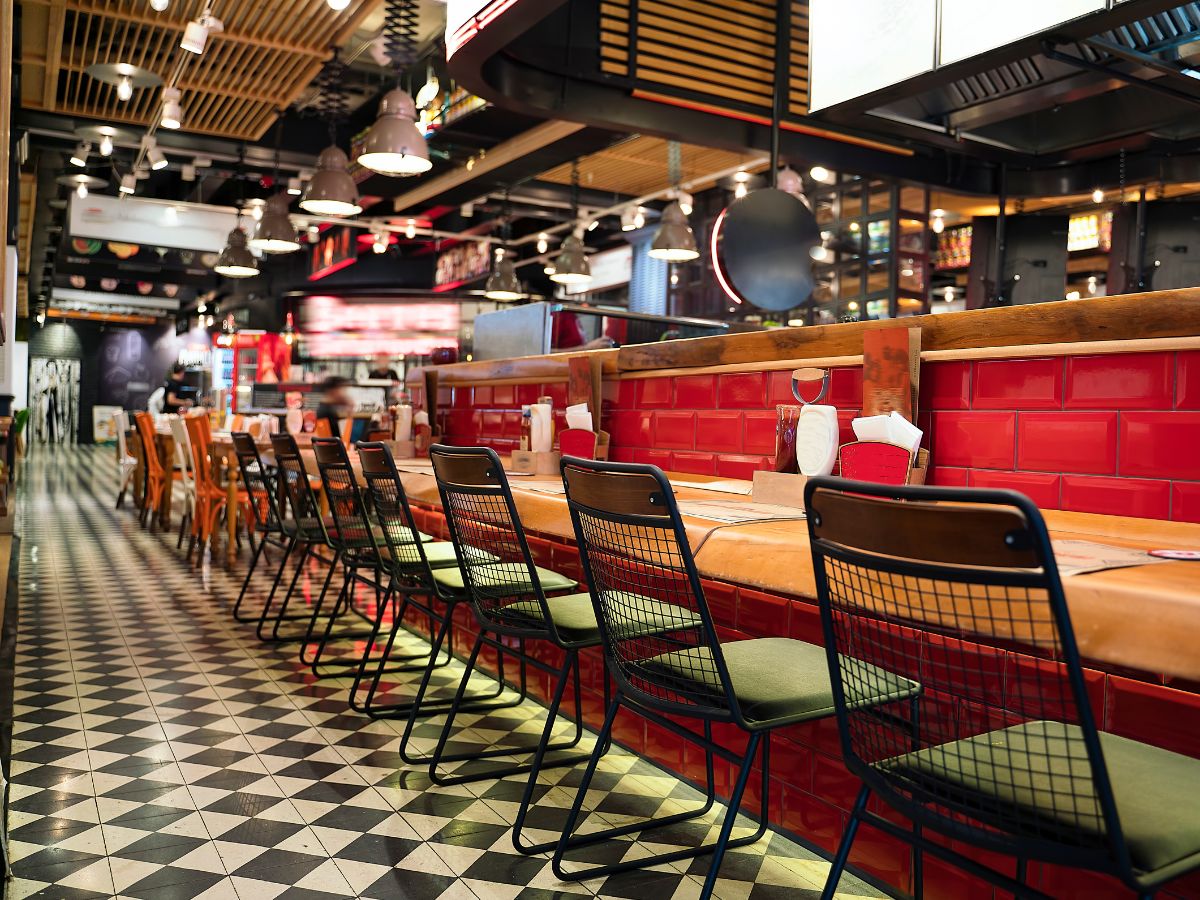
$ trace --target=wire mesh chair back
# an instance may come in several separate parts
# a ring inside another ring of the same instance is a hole
[[[477,616],[493,630],[507,634],[548,637],[562,644],[553,624],[500,458],[491,448],[464,448],[435,445],[429,450],[446,518],[466,586]]]
[[[248,503],[257,531],[277,531],[281,529],[275,486],[275,477],[264,466],[254,438],[247,432],[233,432],[231,436],[244,487],[248,496]]]
[[[286,521],[290,512],[291,520],[301,535],[316,538],[330,545],[330,539],[322,517],[320,504],[309,480],[308,473],[295,438],[289,433],[271,434],[271,443],[277,469],[277,493],[281,520]]]
[[[340,440],[333,438],[313,438],[312,445],[335,529],[331,534],[335,547],[342,552],[344,561],[352,563],[379,565],[381,561],[371,524],[348,454]]]
[[[1042,515],[1028,499],[1016,492],[885,486],[832,478],[813,478],[805,485],[810,542],[843,748],[848,767],[904,814],[943,833],[1017,856],[1107,868],[1128,862],[1056,564]],[[888,673],[920,683],[920,694],[891,702],[875,703]]]
[[[564,457],[562,470],[570,512],[611,670],[625,691],[639,702],[663,711],[745,722],[730,686],[729,675],[671,487],[661,470],[654,466],[597,462]]]
[[[384,538],[392,574],[409,582],[417,582],[420,588],[436,594],[439,588],[433,578],[428,559],[399,474],[388,446],[381,442],[361,442],[357,446],[362,473],[378,524]]]

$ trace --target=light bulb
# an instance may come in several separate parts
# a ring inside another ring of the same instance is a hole
[[[931,222],[931,230],[936,234],[940,234],[944,231],[945,225],[944,219],[940,216],[935,216]]]
[[[405,233],[405,237],[410,240],[414,239],[416,235],[416,227],[414,219],[409,219],[406,224]]]
[[[182,120],[181,91],[176,87],[168,87],[163,89],[162,96],[162,112],[160,122],[162,127],[171,130],[180,129]]]
[[[537,251],[539,254],[543,254],[547,252],[549,245],[547,233],[539,233],[537,241]]]
[[[374,254],[383,254],[387,251],[388,245],[388,239],[385,233],[381,232],[375,234],[373,240],[372,249]]]
[[[89,142],[84,141],[78,144],[70,158],[70,163],[78,167],[86,167],[88,156],[90,152],[91,146]]]
[[[825,167],[818,165],[812,167],[809,173],[811,178],[817,182],[826,183],[831,183],[833,179],[832,173]]]
[[[118,99],[123,102],[129,101],[133,93],[133,84],[130,76],[123,76],[118,83],[116,91]]]
[[[349,5],[350,0],[327,0],[328,7],[335,11],[341,11],[346,9]]]
[[[104,134],[99,143],[99,151],[102,156],[107,157],[112,154],[114,147],[113,141],[111,136]]]
[[[1097,204],[1103,203],[1105,198],[1105,194],[1103,190],[1097,187],[1092,193],[1092,201]]]
[[[644,209],[639,206],[634,217],[633,221],[635,229],[639,229],[645,226],[646,222]]]
[[[87,198],[89,193],[87,185],[81,181],[76,188],[76,196],[81,199]]]
[[[150,0],[150,5],[155,11],[162,12],[168,8],[169,0]]]
[[[136,175],[129,173],[122,176],[119,187],[119,192],[125,194],[134,194],[136,187]]]
[[[736,186],[734,193],[735,200],[743,198],[747,195],[748,191],[747,184],[743,181],[739,181]]]

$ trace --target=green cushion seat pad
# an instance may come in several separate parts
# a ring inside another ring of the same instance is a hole
[[[701,621],[696,613],[683,607],[634,594],[622,593],[622,602],[627,612],[624,637],[676,631],[697,626]],[[562,637],[570,643],[595,644],[600,642],[600,632],[590,594],[577,593],[547,598],[547,607],[556,629]],[[525,599],[504,608],[506,612],[518,612],[537,621],[543,620],[540,605],[534,600]]]
[[[519,596],[532,593],[532,586],[527,577],[527,569],[523,564],[507,563],[490,563],[473,566],[473,577],[482,582],[488,593],[498,595]],[[544,593],[567,591],[578,587],[577,581],[547,569],[535,566],[535,575]],[[465,589],[461,568],[447,568],[434,573],[435,579],[446,588],[460,591]]]
[[[432,542],[424,545],[425,557],[431,568],[457,566],[458,558],[452,542]],[[409,565],[420,565],[420,555],[415,544],[402,544],[393,549],[385,548],[385,557],[391,557],[397,560],[402,566]]]

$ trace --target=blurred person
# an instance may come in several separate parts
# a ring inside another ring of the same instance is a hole
[[[163,412],[170,414],[177,414],[188,409],[194,405],[194,401],[183,395],[185,370],[185,366],[180,363],[175,363],[164,383]]]
[[[375,355],[373,368],[368,372],[368,379],[373,380],[388,380],[394,382],[400,381],[400,378],[396,370],[390,366],[390,357],[385,353],[380,353]]]
[[[339,375],[330,375],[321,383],[321,398],[316,411],[316,421],[326,420],[329,424],[331,436],[340,437],[340,420],[352,414],[354,405],[348,390],[351,380]]]

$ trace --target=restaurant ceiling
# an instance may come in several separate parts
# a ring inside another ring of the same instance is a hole
[[[147,125],[160,109],[160,90],[138,89],[127,103],[118,100],[115,87],[89,76],[85,70],[94,63],[129,63],[150,70],[166,80],[179,64],[183,67],[177,86],[182,89],[186,131],[244,140],[260,140],[279,112],[300,97],[330,54],[331,46],[344,44],[366,18],[375,13],[383,0],[353,0],[345,11],[335,12],[322,0],[180,0],[159,14],[143,0],[22,0],[22,107],[115,123]],[[207,5],[224,24],[224,31],[212,34],[204,54],[197,55],[181,50],[178,45],[187,22],[202,15]]]

